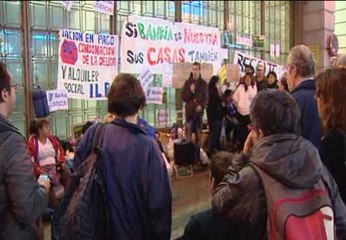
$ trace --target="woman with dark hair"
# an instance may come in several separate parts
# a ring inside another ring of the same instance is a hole
[[[281,78],[280,81],[277,82],[278,88],[279,90],[284,91],[290,92],[288,86],[287,78],[287,74],[285,72],[284,74]]]
[[[345,165],[346,153],[345,145],[346,137],[346,86],[345,82],[346,76],[346,69],[329,69],[321,73],[316,78],[317,90],[316,94],[317,98],[318,111],[322,121],[322,126],[324,135],[321,142],[320,154],[322,160],[333,176],[338,186],[342,199],[346,204],[346,169]]]
[[[238,150],[242,149],[247,136],[249,132],[248,129],[248,124],[250,124],[250,106],[257,92],[256,84],[252,75],[247,72],[244,79],[244,83],[240,83],[235,91],[234,96],[233,94],[233,99],[236,104],[238,112],[237,117],[239,124],[236,131],[237,135],[236,137],[239,142]]]
[[[68,180],[66,175],[62,176],[62,172],[67,173],[65,154],[65,152],[60,143],[59,139],[51,134],[49,121],[45,119],[39,120],[33,120],[30,125],[29,130],[30,136],[28,140],[28,146],[31,159],[34,165],[35,173],[36,177],[42,174],[47,174],[51,181],[52,187],[54,194],[54,199],[51,199],[51,207],[57,207],[58,200],[62,198],[64,193],[64,187],[68,183],[63,181]]]
[[[274,71],[271,71],[267,74],[268,88],[273,88],[277,89],[278,87],[277,82],[278,84],[277,75]]]
[[[108,94],[108,112],[116,116],[112,122],[104,125],[105,129],[102,138],[100,169],[105,186],[110,223],[102,223],[110,226],[112,239],[140,239],[147,240],[156,239],[169,240],[171,229],[171,210],[172,200],[171,191],[167,169],[163,157],[156,141],[145,132],[138,124],[138,114],[144,107],[146,103],[145,94],[139,81],[133,76],[129,74],[119,74],[113,81]],[[92,125],[81,140],[76,152],[75,163],[77,169],[90,152],[97,125]]]
[[[220,80],[218,76],[212,76],[212,77],[208,85],[208,94],[207,115],[210,132],[210,142],[208,151],[211,155],[217,152],[220,148],[220,139],[222,127],[223,113],[222,98],[221,87],[219,83]]]

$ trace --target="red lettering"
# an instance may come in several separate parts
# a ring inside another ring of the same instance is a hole
[[[151,58],[151,53],[154,53],[155,55],[155,48],[152,47],[148,49],[147,56],[148,61],[150,65],[155,65],[156,63],[156,61]]]
[[[170,55],[171,51],[171,49],[167,47],[165,47],[164,50],[165,56],[164,61],[170,63],[172,63]]]
[[[184,58],[185,56],[185,52],[184,48],[181,48],[178,50],[179,54],[179,61],[181,62],[185,62],[185,58]]]
[[[185,50],[182,48],[176,48],[172,49],[168,47],[160,48],[156,50],[156,49],[152,47],[148,49],[147,56],[148,61],[150,65],[154,65],[166,62],[168,63],[181,62],[185,62]]]

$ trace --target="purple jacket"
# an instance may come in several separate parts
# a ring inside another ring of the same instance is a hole
[[[102,154],[102,171],[106,180],[106,188],[110,212],[112,235],[116,239],[146,239],[150,240],[159,239],[170,239],[171,225],[171,209],[172,201],[171,190],[167,170],[161,153],[156,142],[143,131],[139,126],[127,122],[123,120],[116,120],[106,126],[105,133],[103,137]],[[78,165],[89,153],[95,128],[94,124],[86,133],[82,139],[77,150],[75,160]]]

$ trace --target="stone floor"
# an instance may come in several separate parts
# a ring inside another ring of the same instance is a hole
[[[178,238],[183,235],[184,228],[191,216],[197,213],[210,207],[210,199],[211,199],[209,183],[209,170],[198,167],[194,167],[193,172],[194,173],[192,177],[177,178],[175,174],[171,177],[173,203],[172,204],[173,213],[172,211],[172,228],[171,239],[173,240]],[[45,240],[51,240],[50,225],[46,223],[45,230]]]
[[[209,171],[196,168],[194,168],[194,174],[192,177],[181,179],[177,179],[173,175],[172,182],[173,205],[172,222],[172,226],[171,239],[176,239],[182,235],[185,227],[191,216],[203,210],[210,208],[210,204],[211,196],[209,184]]]

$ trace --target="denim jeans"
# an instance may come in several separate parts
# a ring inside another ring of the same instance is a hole
[[[194,142],[195,150],[195,160],[196,162],[200,162],[200,149],[201,145],[202,129],[202,117],[197,117],[185,122],[185,134],[187,141],[192,141],[192,134],[195,133],[195,144]]]

